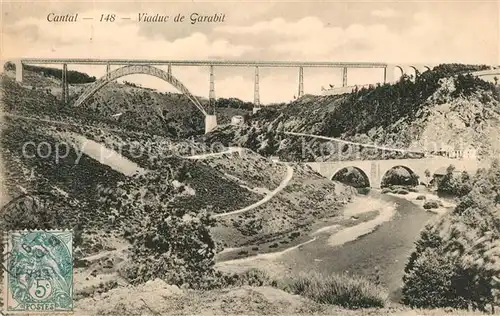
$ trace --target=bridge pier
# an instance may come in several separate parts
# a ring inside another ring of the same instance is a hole
[[[381,187],[381,183],[383,175],[381,174],[380,163],[376,163],[375,161],[371,163],[370,168],[370,172],[369,179],[371,187],[374,188],[378,189]]]
[[[109,63],[107,63],[106,68],[106,77],[109,81],[110,77],[111,68]]]
[[[254,91],[254,99],[253,114],[257,113],[261,108],[260,105],[260,101],[259,82],[259,69],[257,65],[255,68]]]
[[[347,86],[347,67],[344,67],[342,70],[342,79],[343,81],[342,86],[345,87]]]
[[[169,64],[168,63],[167,74],[171,76],[172,74],[172,66],[173,65]]]
[[[68,103],[69,95],[69,89],[67,77],[67,63],[63,64],[62,77],[62,100],[65,105]]]
[[[22,82],[23,78],[23,65],[21,60],[15,60],[16,76],[16,82]]]
[[[395,82],[394,78],[394,74],[395,66],[393,65],[387,65],[384,69],[384,83],[391,83]]]
[[[214,69],[213,65],[210,65],[210,70],[209,89],[209,107],[212,108],[213,108],[214,112],[212,113],[215,113],[215,98],[216,100],[215,92],[214,73]]]
[[[212,115],[208,114],[205,117],[205,134],[206,134],[212,131],[217,125],[217,118],[215,114]]]
[[[303,96],[304,95],[304,91],[303,74],[303,67],[299,67],[299,79],[298,94],[297,98],[299,98]]]

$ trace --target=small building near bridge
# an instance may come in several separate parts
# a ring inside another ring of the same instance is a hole
[[[231,125],[235,125],[238,126],[243,124],[244,123],[244,119],[243,116],[237,115],[238,116],[233,116],[231,119]]]

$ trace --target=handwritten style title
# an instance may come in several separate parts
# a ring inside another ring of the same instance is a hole
[[[172,22],[179,23],[188,22],[193,25],[199,23],[221,23],[225,22],[226,16],[224,13],[217,13],[209,15],[201,14],[195,12],[187,16],[181,14],[173,15],[173,16],[164,14],[138,13],[136,17],[136,22],[147,23],[159,23]],[[119,16],[116,14],[108,13],[102,14],[96,18],[89,16],[79,16],[79,13],[75,13],[57,14],[52,12],[47,15],[47,21],[54,23],[73,23],[78,22],[81,20],[96,20],[99,22],[115,22],[119,20],[134,20],[129,16]]]

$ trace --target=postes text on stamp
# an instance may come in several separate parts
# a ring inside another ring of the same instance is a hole
[[[35,313],[46,312],[50,314],[61,312],[73,312],[73,266],[72,247],[73,235],[72,231],[48,230],[35,230],[33,231],[16,231],[6,233],[4,249],[5,270],[4,275],[4,312],[9,313]]]

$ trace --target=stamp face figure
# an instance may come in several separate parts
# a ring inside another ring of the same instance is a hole
[[[4,310],[8,313],[45,312],[52,314],[59,312],[71,312],[73,308],[73,280],[72,231],[17,231],[8,233],[6,239],[6,245],[8,257],[6,261],[6,270],[4,274],[5,291]]]

